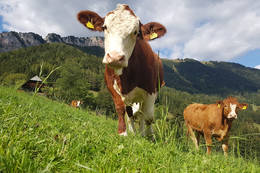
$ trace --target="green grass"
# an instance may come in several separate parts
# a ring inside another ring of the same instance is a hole
[[[251,160],[245,160],[241,157],[234,157],[232,153],[226,159],[221,152],[214,152],[208,157],[205,153],[205,149],[199,152],[194,151],[194,147],[190,146],[190,142],[187,142],[186,137],[177,133],[181,133],[178,128],[168,129],[164,120],[157,120],[154,126],[156,134],[156,139],[154,143],[138,135],[130,135],[126,137],[118,136],[116,132],[117,128],[117,122],[102,116],[97,116],[90,111],[74,109],[65,104],[49,100],[41,96],[33,96],[26,93],[21,93],[9,88],[0,87],[0,172],[260,172],[260,166],[254,158]]]

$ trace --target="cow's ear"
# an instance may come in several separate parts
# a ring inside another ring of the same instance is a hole
[[[141,28],[144,40],[149,41],[149,40],[153,40],[161,37],[167,32],[165,27],[161,24],[155,22],[151,22],[141,26]]]
[[[224,105],[223,101],[217,101],[216,103],[219,109],[220,108],[222,108],[220,107]]]
[[[104,19],[100,17],[97,13],[90,11],[82,11],[78,13],[77,18],[79,22],[89,29],[95,31],[103,31],[103,29]]]
[[[239,109],[244,110],[246,110],[248,108],[248,104],[244,103],[240,103],[239,105]]]

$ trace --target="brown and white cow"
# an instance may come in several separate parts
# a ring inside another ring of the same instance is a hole
[[[127,121],[129,124],[129,130],[135,133],[133,114],[136,112],[135,116],[139,117],[140,129],[141,134],[147,135],[152,133],[151,124],[153,122],[154,110],[154,104],[159,87],[164,86],[162,63],[160,59],[152,50],[148,42],[149,40],[153,40],[162,36],[166,33],[166,28],[161,24],[153,22],[143,25],[140,20],[129,7],[128,5],[118,4],[116,9],[110,12],[103,18],[96,13],[91,11],[82,11],[78,13],[78,20],[89,29],[95,31],[104,31],[105,41],[105,54],[103,59],[103,63],[106,64],[105,71],[105,81],[108,89],[112,96],[118,116],[118,133],[121,135],[127,135],[126,126],[124,115],[127,111]]]
[[[71,106],[75,108],[79,108],[82,103],[83,105],[83,102],[79,100],[72,100],[70,106]]]
[[[228,140],[229,136],[228,132],[230,131],[233,119],[237,119],[238,110],[245,109],[249,106],[245,103],[239,103],[236,98],[232,97],[228,97],[222,101],[219,101],[215,104],[208,104],[210,105],[202,104],[192,104],[186,107],[184,111],[184,118],[186,125],[188,129],[188,134],[189,134],[197,149],[199,149],[199,143],[200,135],[204,135],[207,147],[207,153],[210,154],[212,141],[212,136],[215,137],[218,141],[222,141],[222,148],[225,155],[227,155],[228,147]]]

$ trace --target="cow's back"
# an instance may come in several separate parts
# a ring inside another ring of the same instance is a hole
[[[208,128],[211,126],[213,127],[216,123],[220,117],[220,112],[217,107],[216,104],[204,105],[206,104],[199,104],[195,103],[190,105],[185,108],[184,113],[183,113],[186,124],[199,131],[201,131],[206,128]]]

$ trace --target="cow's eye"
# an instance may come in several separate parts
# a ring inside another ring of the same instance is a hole
[[[107,30],[107,28],[104,24],[103,29],[103,30]]]
[[[227,109],[229,107],[226,105],[224,105],[224,108]]]
[[[137,31],[136,32],[135,30],[134,35],[137,35]]]

